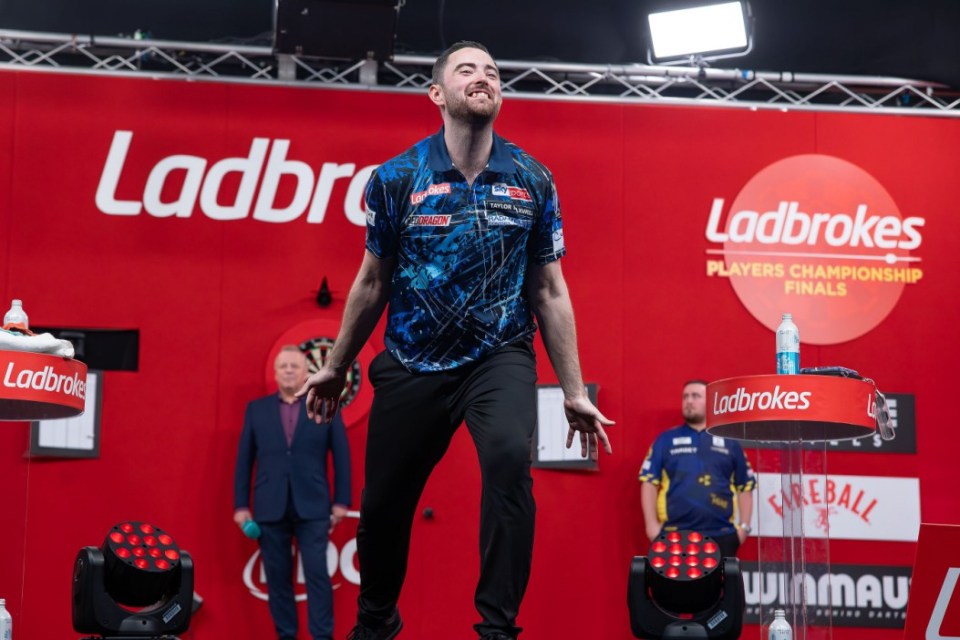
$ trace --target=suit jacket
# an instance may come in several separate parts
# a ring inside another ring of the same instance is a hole
[[[288,447],[281,420],[278,394],[274,394],[249,402],[240,439],[235,470],[235,509],[249,508],[251,476],[256,462],[255,478],[253,484],[253,511],[256,521],[269,522],[282,520],[286,513],[288,496],[292,496],[298,517],[305,519],[321,519],[329,517],[331,510],[331,497],[327,469],[328,452],[332,452],[334,468],[334,484],[333,503],[349,506],[351,497],[350,478],[350,458],[344,423],[338,414],[331,423],[318,425],[306,417],[305,403],[301,403],[299,416],[292,444]]]

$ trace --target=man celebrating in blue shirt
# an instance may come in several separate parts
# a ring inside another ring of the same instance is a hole
[[[750,524],[753,508],[753,493],[756,482],[754,473],[739,443],[734,440],[713,436],[706,432],[706,381],[692,380],[683,385],[682,412],[686,424],[666,430],[657,437],[644,460],[640,473],[642,506],[647,537],[653,541],[662,531],[693,530],[716,540],[724,557],[732,557],[751,531]]]
[[[474,627],[483,640],[512,640],[521,630],[515,623],[531,568],[535,511],[530,470],[532,436],[536,419],[536,364],[532,340],[538,321],[546,349],[564,392],[564,409],[569,426],[567,447],[579,431],[582,455],[596,457],[599,444],[612,452],[603,426],[611,424],[588,399],[581,376],[572,306],[558,260],[566,253],[559,205],[551,173],[533,157],[492,131],[502,102],[499,68],[483,45],[461,41],[444,52],[435,63],[428,97],[441,111],[443,129],[380,166],[367,185],[367,250],[346,304],[341,330],[325,366],[304,384],[308,409],[318,422],[329,420],[336,411],[347,368],[389,304],[384,351],[371,363],[369,376],[375,395],[369,419],[364,488],[357,539],[361,579],[357,622],[349,640],[390,640],[402,627],[397,605],[406,570],[412,518],[425,483],[461,423],[465,422],[477,449],[483,482],[480,529],[481,571],[474,602],[482,620]]]

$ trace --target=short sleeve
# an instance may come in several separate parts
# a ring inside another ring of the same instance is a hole
[[[555,185],[551,176],[547,173],[546,193],[534,224],[530,248],[531,256],[537,264],[543,265],[561,258],[566,253],[563,233],[562,220],[559,201]]]
[[[379,171],[375,171],[368,182],[364,195],[366,206],[366,248],[377,257],[383,259],[395,256],[398,250],[399,240],[397,211],[394,200],[390,197]]]
[[[756,487],[756,477],[751,465],[741,447],[738,445],[733,453],[735,466],[734,471],[733,485],[738,492],[746,492],[753,491]]]
[[[659,439],[649,449],[646,456],[643,461],[639,475],[639,482],[648,482],[658,487],[661,483],[662,469],[663,469],[661,448],[659,446]]]

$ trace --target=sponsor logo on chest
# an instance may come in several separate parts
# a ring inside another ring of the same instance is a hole
[[[501,183],[496,183],[491,186],[491,193],[495,196],[506,196],[516,200],[526,201],[528,202],[532,200],[528,191],[522,188]]]
[[[433,226],[444,227],[449,226],[450,222],[452,216],[448,214],[438,215],[415,215],[410,217],[409,222],[409,226]]]
[[[439,184],[431,184],[424,190],[417,192],[411,194],[410,199],[411,204],[415,206],[420,204],[429,196],[451,194],[451,187],[450,183],[441,183]]]
[[[533,210],[529,207],[509,202],[495,201],[491,200],[484,203],[484,205],[487,209],[501,211],[525,217],[533,217]]]

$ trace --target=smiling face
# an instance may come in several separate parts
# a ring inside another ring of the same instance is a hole
[[[496,118],[502,103],[502,99],[499,72],[491,56],[481,49],[467,47],[455,51],[450,54],[443,69],[441,81],[430,86],[430,97],[441,109],[445,117],[475,125],[489,124]]]

